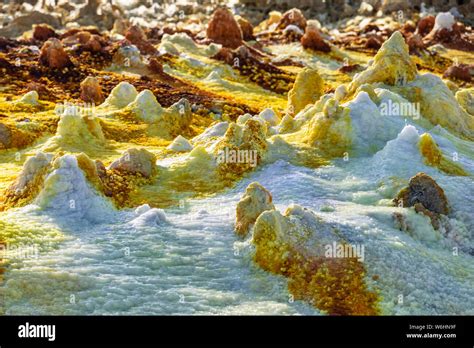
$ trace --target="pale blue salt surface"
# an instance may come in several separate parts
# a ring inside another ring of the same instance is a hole
[[[474,188],[472,178],[448,176],[431,167],[424,165],[415,145],[416,131],[407,128],[374,155],[335,161],[332,165],[314,169],[299,167],[280,161],[259,168],[232,188],[211,198],[186,201],[183,208],[164,209],[167,221],[145,224],[129,223],[137,217],[133,211],[115,212],[106,205],[97,205],[108,211],[97,209],[96,214],[107,218],[101,223],[91,223],[84,218],[68,218],[64,213],[55,214],[54,210],[35,210],[29,207],[6,213],[18,222],[42,221],[44,228],[58,225],[69,238],[56,249],[41,253],[38,259],[12,261],[1,290],[6,314],[274,314],[278,315],[319,314],[317,310],[302,301],[290,301],[286,279],[263,271],[252,260],[252,247],[249,241],[238,241],[233,232],[235,206],[250,182],[258,181],[272,193],[277,209],[284,211],[289,204],[295,203],[314,211],[328,223],[339,229],[341,235],[350,243],[365,245],[366,280],[370,288],[380,292],[382,314],[474,314],[473,198]],[[388,202],[410,177],[421,171],[431,175],[445,191],[452,208],[451,223],[456,226],[454,234],[447,236],[431,227],[428,218],[415,214],[411,209],[390,207]],[[446,154],[458,149],[461,163],[472,173],[474,162],[469,155],[472,146],[452,137],[446,137],[439,128],[434,134]],[[392,216],[394,212],[405,213],[413,231],[406,232],[396,229]],[[459,248],[459,255],[453,255],[453,247]],[[372,279],[373,275],[379,275],[377,282]],[[403,294],[403,303],[398,302]]]

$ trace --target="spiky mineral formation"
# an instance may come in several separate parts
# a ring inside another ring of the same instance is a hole
[[[238,47],[243,44],[243,39],[242,32],[239,25],[235,19],[233,15],[228,9],[224,8],[217,8],[213,14],[208,24],[206,32],[207,38],[213,41],[226,47],[234,49]]]
[[[134,174],[138,173],[142,175],[147,178],[151,176],[155,173],[156,169],[155,160],[156,162],[155,156],[150,152],[144,149],[137,149],[133,148],[125,151],[125,152],[122,156],[111,164],[109,168],[125,173]]]
[[[416,64],[410,58],[408,47],[401,33],[397,31],[393,33],[391,37],[385,42],[377,53],[371,66],[366,70],[361,73],[356,75],[349,88],[352,92],[362,85],[368,83],[382,82],[391,85],[403,85],[415,79],[417,72]]]
[[[449,212],[448,202],[443,189],[431,177],[424,173],[419,173],[411,178],[407,187],[400,191],[394,201],[397,205],[401,205],[404,207],[409,207],[421,204],[426,209],[433,213],[447,215]]]
[[[65,52],[63,47],[61,43],[58,39],[54,38],[50,38],[42,46],[39,59],[42,64],[47,66],[53,68],[61,69],[71,65],[72,64],[67,53]]]
[[[103,96],[101,87],[97,78],[89,76],[80,83],[81,93],[81,99],[86,102],[93,103],[97,105],[101,104],[104,100],[104,96]]]
[[[301,38],[301,44],[304,48],[324,52],[330,52],[331,48],[328,43],[325,42],[321,35],[316,27],[312,26],[307,26],[304,34]]]
[[[315,103],[321,96],[324,92],[324,82],[317,70],[309,68],[305,68],[298,74],[293,87],[288,94],[288,110],[290,114],[294,115],[303,109],[306,105]]]
[[[276,209],[275,208],[272,202],[272,197],[269,191],[267,190],[257,182],[253,182],[247,187],[244,195],[237,205],[236,212],[236,217],[235,230],[238,235],[244,237],[248,234],[250,227],[256,220],[263,211]]]

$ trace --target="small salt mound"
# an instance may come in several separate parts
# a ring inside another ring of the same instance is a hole
[[[273,110],[270,108],[265,108],[259,115],[259,117],[266,122],[271,126],[277,126],[280,121],[280,120]]]
[[[143,214],[151,209],[149,205],[147,204],[143,204],[135,209],[135,211],[134,211],[136,216],[139,216]]]
[[[150,123],[155,122],[162,118],[163,109],[156,99],[156,98],[151,90],[145,89],[136,96],[135,100],[130,103],[126,108],[129,109],[139,118],[143,121]]]
[[[38,105],[38,101],[39,97],[38,93],[35,91],[30,91],[22,96],[21,98],[16,101],[15,102],[15,103],[19,103],[31,105]]]
[[[110,94],[102,105],[109,105],[114,106],[118,108],[122,108],[134,101],[138,94],[138,93],[134,86],[127,82],[121,82],[113,88]]]
[[[41,209],[59,217],[63,217],[83,219],[93,222],[101,221],[105,219],[113,209],[112,205],[97,192],[86,179],[85,175],[79,167],[76,157],[72,155],[64,155],[54,161],[53,166],[55,169],[46,177],[42,190],[34,201]]]
[[[350,111],[353,131],[353,149],[356,153],[363,154],[370,154],[383,148],[387,141],[394,138],[403,126],[404,122],[401,118],[382,116],[376,104],[370,98],[367,92],[361,91],[354,99],[346,104]]]
[[[453,15],[449,12],[440,12],[436,17],[435,21],[434,30],[446,29],[451,30],[455,22],[455,19]]]
[[[215,55],[219,51],[222,46],[218,44],[212,43],[208,45],[197,45],[192,38],[185,33],[176,33],[171,35],[169,34],[164,34],[159,47],[161,51],[167,52],[174,55],[180,55],[183,50],[192,53],[200,55],[204,55],[208,57]]]
[[[180,135],[174,139],[174,141],[166,148],[168,149],[177,152],[186,152],[190,151],[194,148],[193,147],[188,140]]]
[[[139,50],[135,45],[128,45],[130,46],[125,46],[118,49],[117,53],[113,56],[113,61],[115,65],[127,68],[131,67],[135,67],[137,68],[145,66]]]
[[[374,175],[380,174],[383,177],[389,176],[405,178],[407,179],[419,172],[432,172],[424,163],[424,160],[418,148],[419,134],[416,128],[411,125],[406,125],[394,140],[388,141],[384,148],[373,156],[372,166]]]
[[[223,136],[226,132],[229,126],[229,122],[220,122],[208,128],[202,133],[194,138],[193,139],[194,142],[197,142],[202,141],[208,139],[212,137],[218,137]]]
[[[128,223],[135,228],[147,227],[151,227],[160,225],[167,222],[167,220],[164,212],[162,209],[152,208],[145,212],[140,215]]]

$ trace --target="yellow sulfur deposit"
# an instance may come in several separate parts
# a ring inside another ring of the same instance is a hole
[[[316,216],[311,212],[299,206],[290,206],[283,215],[277,210],[265,211],[256,219],[252,243],[256,246],[254,259],[263,269],[277,274],[281,274],[289,279],[288,288],[295,298],[308,301],[318,308],[330,315],[374,315],[379,313],[377,294],[369,290],[365,282],[365,272],[363,264],[355,258],[332,258],[320,251],[324,249],[325,242],[329,244],[337,241],[343,245],[343,241]]]
[[[432,137],[429,133],[425,133],[420,136],[420,139],[418,145],[421,153],[425,159],[425,163],[431,166],[436,167],[446,173],[451,175],[466,176],[468,175],[462,167],[462,166],[458,164],[444,156],[436,143]]]
[[[288,92],[288,110],[291,115],[295,115],[304,108],[307,104],[314,104],[321,96],[324,92],[324,82],[316,69],[306,68],[301,71],[298,74],[292,89]]]
[[[372,65],[369,66],[368,69],[355,76],[349,87],[349,91],[354,91],[360,86],[366,83],[370,83],[381,82],[390,85],[403,85],[412,80],[416,77],[417,71],[416,65],[411,59],[409,53],[408,48],[402,35],[399,31],[395,31],[392,35],[382,46],[374,57]]]

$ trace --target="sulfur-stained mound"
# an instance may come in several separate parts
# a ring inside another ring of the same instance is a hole
[[[15,104],[21,104],[25,105],[36,106],[38,105],[39,95],[37,91],[33,90],[34,91],[30,91],[21,96],[18,100],[14,101]]]
[[[164,111],[154,95],[150,90],[142,90],[131,103],[127,105],[127,109],[137,116],[137,118],[145,122],[151,123],[156,122],[162,118]]]
[[[315,103],[324,93],[324,82],[316,69],[308,68],[304,68],[300,73],[299,71],[293,87],[288,94],[288,106],[289,114],[294,115],[301,111],[306,105]]]
[[[377,82],[381,82],[390,85],[403,85],[415,79],[417,72],[416,64],[410,59],[409,50],[401,33],[397,30],[382,46],[375,56],[372,64],[364,71],[355,75],[353,80],[349,87],[349,91],[354,91],[363,84],[368,84]]]
[[[58,148],[74,151],[85,148],[96,147],[102,147],[106,145],[106,140],[104,136],[100,122],[98,118],[89,114],[89,110],[78,107],[79,106],[66,106],[63,112],[60,116],[55,136],[49,139],[47,143],[44,145],[44,149],[48,151]]]
[[[268,191],[257,182],[253,182],[247,187],[244,195],[237,205],[236,212],[236,217],[235,230],[238,235],[245,237],[248,233],[252,224],[254,223],[258,217],[263,211],[276,209],[275,208],[272,202],[272,197],[269,191]]]
[[[156,166],[155,164],[156,160],[154,154],[144,149],[137,149],[133,148],[125,151],[125,153],[118,159],[111,164],[109,168],[120,172],[132,174],[140,174],[146,177],[150,177],[156,173]]]
[[[252,118],[246,121],[242,126],[235,123],[231,123],[223,137],[217,144],[214,151],[217,160],[219,173],[225,178],[230,178],[237,177],[248,171],[253,169],[260,164],[266,153],[268,146],[266,139],[266,126],[264,121]]]
[[[127,82],[121,82],[113,88],[109,95],[101,106],[102,107],[106,107],[111,106],[119,109],[123,108],[132,102],[137,97],[138,93],[134,86]]]
[[[435,125],[440,125],[461,135],[469,139],[474,139],[474,118],[465,111],[460,105],[451,91],[439,76],[427,73],[417,77],[399,92],[412,102],[416,103],[420,103],[421,115]]]
[[[341,105],[334,99],[328,99],[324,105],[322,113],[317,114],[309,121],[307,129],[302,140],[304,143],[317,148],[330,157],[339,157],[349,150],[353,140],[350,113],[349,109]]]
[[[167,148],[168,149],[174,152],[187,152],[192,151],[193,147],[189,141],[185,138],[179,134]]]
[[[446,173],[451,175],[466,176],[468,175],[462,166],[452,161],[445,156],[443,154],[431,135],[429,133],[425,133],[420,136],[419,140],[418,145],[420,152],[423,156],[426,164],[438,168],[442,171]]]
[[[279,211],[274,209],[269,192],[259,184],[253,183],[248,187],[244,196],[237,206],[237,223],[236,227],[239,234],[246,234],[250,224],[254,221],[252,242],[255,247],[254,261],[264,270],[283,275],[289,279],[288,288],[296,299],[308,301],[316,307],[323,311],[333,315],[373,315],[378,313],[377,303],[378,299],[376,294],[368,289],[364,279],[365,275],[364,266],[355,254],[346,258],[335,258],[327,252],[327,247],[337,243],[351,248],[328,223],[309,210],[297,205],[290,206],[283,215]]]
[[[39,192],[44,181],[44,178],[49,168],[54,154],[39,152],[37,154],[27,159],[23,166],[22,170],[16,179],[6,190],[3,195],[3,198],[1,203],[2,209],[10,207],[17,207],[25,205],[31,202],[31,201]]]
[[[207,27],[206,34],[207,38],[211,40],[216,43],[221,44],[222,46],[234,49],[238,47],[243,44],[243,37],[242,32],[239,25],[233,15],[228,9],[220,7],[215,10],[209,22]]]
[[[400,191],[394,199],[394,203],[403,207],[414,207],[417,212],[428,216],[431,220],[433,226],[437,229],[439,228],[439,219],[440,215],[447,215],[450,211],[447,199],[443,189],[431,177],[424,173],[417,173],[414,177],[410,178],[408,186]]]
[[[474,116],[474,88],[472,87],[470,88],[462,89],[456,92],[455,97],[457,101],[464,110],[465,111],[472,116]]]

